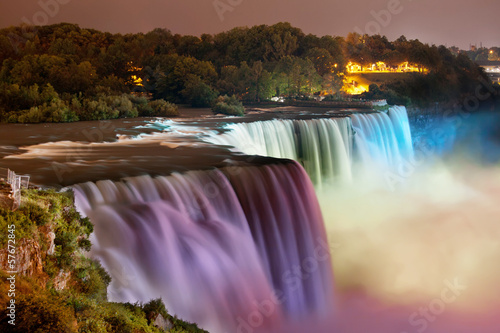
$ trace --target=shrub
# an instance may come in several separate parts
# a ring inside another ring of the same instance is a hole
[[[118,118],[123,118],[138,117],[138,112],[129,98],[125,93],[120,96],[107,96],[106,101],[110,108],[114,110],[118,111]]]
[[[137,108],[138,112],[138,116],[143,117],[145,117],[152,116],[153,112],[153,108],[149,105],[149,101],[146,97],[140,96],[130,95],[129,98],[136,108]]]
[[[76,333],[77,329],[76,320],[72,308],[66,305],[63,298],[43,292],[34,292],[29,294],[20,293],[16,299],[16,325],[14,326],[2,321],[0,325],[2,332],[24,333],[26,332],[49,333],[57,332],[60,333]]]
[[[23,201],[20,209],[14,212],[0,209],[0,228],[6,231],[9,224],[16,224],[16,239],[27,238],[39,241],[46,251],[46,246],[37,226],[48,224],[53,227],[56,237],[56,255],[42,256],[43,268],[49,279],[34,277],[19,276],[16,280],[17,295],[16,302],[16,327],[7,323],[5,310],[0,310],[0,332],[74,333],[78,332],[109,333],[158,333],[164,332],[153,326],[152,322],[158,314],[171,321],[174,326],[171,332],[206,332],[198,328],[196,324],[188,323],[169,315],[161,299],[153,300],[145,305],[125,303],[112,303],[107,301],[107,288],[112,279],[99,262],[87,258],[80,252],[81,248],[88,250],[90,246],[88,238],[94,227],[87,218],[82,218],[74,207],[72,191],[59,193],[52,190],[30,190],[22,192]],[[9,286],[4,272],[0,269],[0,306],[4,308],[9,299],[6,297]],[[61,272],[71,272],[66,289],[58,291],[52,288],[54,284],[53,278]],[[0,243],[4,242],[5,237],[0,239]]]
[[[179,116],[178,107],[174,104],[166,101],[162,99],[158,99],[150,102],[149,105],[152,109],[153,111],[151,115],[151,116],[166,117]]]
[[[144,305],[143,304],[143,309],[149,322],[150,322],[154,321],[157,315],[161,314],[164,318],[169,319],[169,315],[163,302],[161,298],[156,299],[152,300]]]
[[[21,210],[14,212],[0,208],[0,226],[1,230],[8,230],[8,225],[15,225],[15,229],[16,239],[20,240],[24,238],[30,237],[35,233],[36,229],[35,224],[31,221],[29,217],[24,214]],[[5,249],[8,242],[8,237],[0,237],[0,247]]]
[[[71,110],[67,103],[58,98],[56,98],[50,102],[50,104],[45,103],[41,108],[44,115],[44,122],[69,122],[78,121],[79,119],[75,112]]]
[[[41,109],[37,106],[35,106],[24,112],[17,118],[17,122],[24,123],[39,123],[43,121],[43,114]]]
[[[45,209],[39,205],[33,202],[26,202],[28,203],[22,205],[19,210],[33,223],[38,226],[42,226],[44,225],[49,221],[50,215],[47,210],[48,209]]]
[[[79,292],[84,294],[88,297],[96,300],[105,301],[107,298],[107,288],[111,280],[110,276],[101,265],[98,261],[89,259],[84,257],[81,257],[77,264],[77,268],[75,270],[75,277],[76,283],[75,287]]]
[[[219,113],[229,115],[240,116],[244,116],[244,108],[242,104],[234,95],[230,97],[226,96],[219,96],[215,101],[212,110],[215,114]]]

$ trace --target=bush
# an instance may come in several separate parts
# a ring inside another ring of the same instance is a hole
[[[0,208],[0,226],[1,230],[8,230],[8,225],[15,225],[16,242],[24,238],[31,237],[36,230],[36,225],[31,221],[29,217],[24,214],[21,210],[14,212]],[[8,241],[7,235],[0,238],[0,248],[6,248]]]
[[[128,95],[124,94],[120,96],[107,96],[106,99],[107,104],[114,110],[118,111],[118,118],[129,118],[138,116],[138,112],[129,98]]]
[[[179,116],[178,107],[174,104],[166,101],[162,99],[158,99],[150,102],[149,104],[150,108],[151,106],[152,112],[151,116],[164,117],[166,117]]]
[[[48,225],[52,227],[56,235],[56,255],[42,255],[43,270],[47,275],[38,276],[28,277],[19,275],[16,281],[17,295],[16,302],[16,327],[7,323],[5,310],[0,310],[0,332],[76,333],[81,332],[104,333],[159,333],[164,332],[153,326],[152,322],[158,314],[171,321],[174,326],[172,332],[206,332],[198,328],[196,324],[188,323],[169,315],[161,299],[154,300],[146,304],[112,303],[107,301],[107,288],[112,279],[99,262],[87,258],[81,253],[81,249],[87,250],[91,247],[88,238],[94,227],[87,218],[82,218],[74,207],[72,191],[59,193],[53,190],[23,190],[21,208],[15,212],[0,209],[0,228],[7,231],[7,225],[16,224],[16,239],[28,238],[39,242],[44,252],[48,248],[37,226]],[[4,272],[0,269],[0,306],[4,309],[9,300],[6,296],[9,285]],[[53,278],[61,272],[71,272],[66,288],[60,292],[53,289],[54,282]],[[5,242],[7,238],[0,238],[0,243]]]
[[[244,108],[242,104],[234,95],[230,97],[226,95],[224,96],[220,96],[216,99],[212,108],[213,113],[218,114],[218,113],[227,115],[242,116],[244,115]]]
[[[107,288],[111,280],[110,276],[101,265],[98,261],[82,257],[81,257],[75,270],[75,275],[76,283],[75,287],[79,292],[84,294],[88,297],[96,300],[105,301],[107,298]]]
[[[57,274],[60,269],[70,269],[74,268],[77,262],[77,251],[82,250],[89,250],[91,245],[88,239],[93,230],[93,226],[87,218],[82,218],[73,205],[73,196],[72,192],[67,192],[59,193],[52,190],[43,191],[41,190],[24,190],[22,194],[22,203],[18,211],[10,214],[18,213],[20,218],[26,218],[25,225],[40,226],[50,223],[55,235],[54,242],[56,246],[54,256],[47,259],[47,264],[50,269],[46,272],[51,276]],[[36,235],[36,227],[31,227],[31,236]],[[26,232],[23,232],[24,235],[30,235]],[[23,225],[19,228],[25,228]]]
[[[22,123],[39,123],[43,121],[44,120],[41,108],[40,108],[36,106],[29,109],[30,110],[24,112],[17,118],[17,122]]]
[[[130,95],[129,97],[131,101],[137,109],[138,111],[138,116],[143,117],[145,117],[152,116],[153,112],[153,108],[149,105],[149,103],[148,99],[142,96],[140,96]]]
[[[42,226],[46,224],[49,220],[50,219],[50,215],[48,211],[39,205],[33,202],[29,202],[27,203],[22,205],[19,210],[33,223],[38,226]]]
[[[83,104],[82,112],[85,114],[80,115],[80,119],[85,120],[98,120],[113,119],[118,118],[119,114],[119,110],[114,110],[109,106],[104,98],[99,98],[98,100],[94,100],[84,99]]]
[[[49,294],[45,292],[34,292],[29,294],[20,293],[16,299],[16,325],[14,326],[2,321],[0,327],[2,332],[24,333],[26,332],[49,333],[57,332],[60,333],[77,333],[77,322],[71,307],[67,306],[63,299],[60,297]]]

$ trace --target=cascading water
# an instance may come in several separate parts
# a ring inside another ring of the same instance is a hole
[[[228,132],[207,138],[211,143],[229,146],[233,146],[235,150],[248,155],[258,155],[292,159],[301,162],[316,186],[331,182],[331,180],[340,181],[352,180],[354,174],[358,176],[368,170],[378,172],[397,168],[404,161],[410,159],[413,155],[412,142],[408,118],[405,107],[394,106],[386,113],[380,112],[368,114],[353,114],[349,117],[343,118],[331,118],[304,120],[282,120],[260,121],[249,123],[228,124],[225,128]]]
[[[152,178],[146,176],[127,179],[122,182],[102,181],[77,185],[74,189],[78,208],[94,222],[92,256],[101,260],[113,279],[109,289],[110,298],[115,301],[144,302],[161,296],[171,311],[185,319],[196,322],[213,332],[244,331],[261,332],[281,332],[285,323],[299,322],[309,315],[329,315],[332,311],[333,283],[330,259],[323,221],[311,182],[302,168],[293,161],[275,165],[236,167],[210,171],[196,171],[164,177]],[[262,320],[256,321],[256,313]]]
[[[405,107],[391,107],[388,114],[383,113],[365,114],[355,114],[351,115],[353,129],[355,133],[354,140],[357,153],[357,157],[361,164],[373,168],[378,165],[379,167],[377,171],[383,170],[392,169],[398,166],[405,160],[410,159],[413,155],[413,151],[412,142],[408,118]]]
[[[329,247],[322,215],[312,182],[318,191],[325,184],[332,185],[353,180],[368,170],[370,176],[382,170],[391,170],[414,155],[405,107],[393,107],[387,113],[353,114],[349,117],[302,120],[277,120],[227,125],[225,133],[204,138],[212,143],[233,147],[240,152],[295,160],[301,163],[284,160],[263,166],[238,166],[209,171],[192,171],[182,174],[153,178],[146,176],[126,179],[121,182],[102,181],[75,185],[77,207],[95,223],[92,256],[101,260],[113,279],[108,291],[111,299],[116,301],[145,302],[161,296],[170,310],[181,317],[198,323],[211,332],[291,332],[291,326],[297,331],[309,330],[315,323],[320,325],[319,332],[329,331],[334,327],[344,327],[338,332],[350,332],[342,322],[326,324],[325,318],[334,318],[333,281]],[[325,213],[331,205],[327,189],[318,192]]]
[[[212,143],[221,145],[232,146],[238,151],[248,155],[258,155],[297,160],[302,164],[313,181],[317,186],[325,180],[333,179],[344,180],[350,180],[352,176],[351,171],[352,137],[351,125],[348,118],[329,118],[327,119],[297,120],[282,120],[260,121],[249,123],[230,124],[226,126],[227,132],[206,139]]]

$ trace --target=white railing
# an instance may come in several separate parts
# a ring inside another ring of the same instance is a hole
[[[24,188],[28,188],[30,179],[30,176],[21,175],[17,175],[15,172],[8,169],[7,182],[7,183],[11,185],[12,193],[12,197],[14,201],[13,208],[13,210],[17,210],[19,208],[21,201],[21,189]]]

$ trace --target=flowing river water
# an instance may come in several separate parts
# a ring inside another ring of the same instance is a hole
[[[91,255],[101,261],[114,279],[108,291],[111,300],[135,302],[162,296],[170,311],[213,332],[375,332],[498,333],[500,290],[496,285],[500,275],[500,170],[492,157],[498,153],[498,146],[487,139],[476,139],[476,127],[437,123],[412,139],[412,132],[420,131],[409,123],[405,107],[393,107],[387,112],[292,110],[252,114],[244,118],[208,117],[202,114],[177,120],[143,119],[44,125],[0,125],[0,166],[31,175],[33,182],[46,186],[72,186],[78,207],[95,225]],[[487,162],[477,156],[478,151],[486,151]]]

